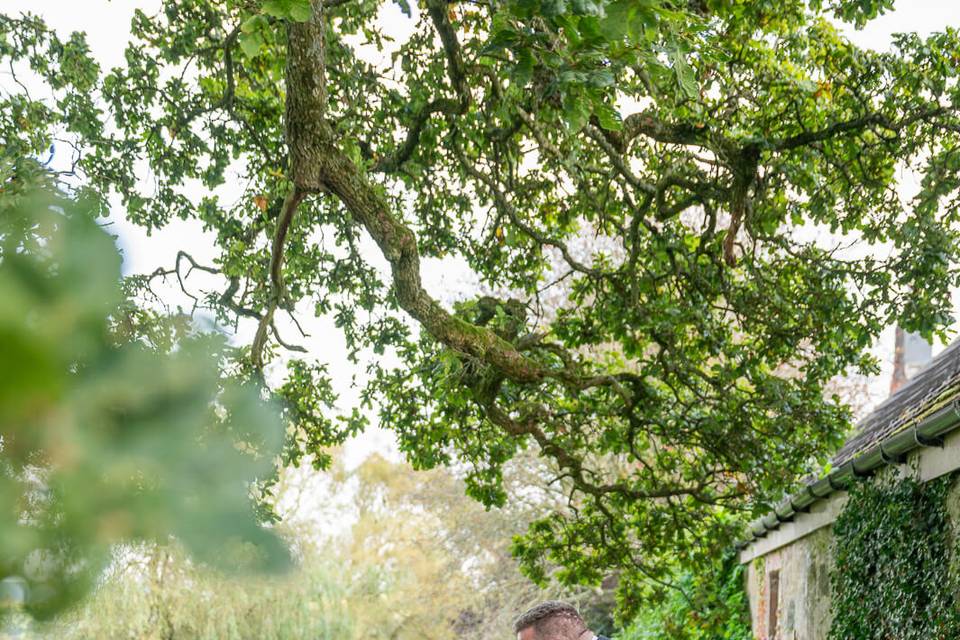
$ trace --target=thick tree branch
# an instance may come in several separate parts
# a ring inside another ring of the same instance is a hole
[[[637,137],[642,135],[657,142],[670,144],[687,145],[709,146],[710,129],[703,125],[683,123],[667,123],[646,112],[640,112],[629,115],[624,119],[622,131],[617,134],[621,139],[621,145],[625,149],[627,145]]]
[[[447,63],[446,67],[450,81],[459,102],[460,114],[465,113],[471,102],[471,95],[461,49],[455,30],[449,19],[450,6],[446,0],[427,0],[426,4],[428,12],[443,45]]]
[[[538,381],[550,375],[550,370],[521,353],[511,344],[488,329],[477,327],[451,315],[423,289],[420,273],[420,262],[416,239],[412,231],[393,215],[386,200],[359,170],[350,158],[336,146],[334,132],[324,118],[326,107],[322,3],[313,0],[313,14],[310,21],[288,25],[288,43],[286,127],[291,164],[291,176],[298,190],[304,192],[330,191],[340,199],[358,222],[368,231],[390,264],[394,289],[399,305],[439,341],[453,350],[486,361],[511,379],[524,382]]]

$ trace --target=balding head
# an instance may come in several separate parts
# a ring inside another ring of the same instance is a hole
[[[574,607],[566,603],[558,601],[547,601],[530,609],[518,618],[515,625],[518,640],[580,640],[589,631],[583,619]]]

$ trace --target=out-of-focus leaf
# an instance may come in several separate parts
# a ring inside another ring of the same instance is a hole
[[[311,15],[311,8],[309,0],[266,0],[262,6],[263,13],[278,18],[301,22],[307,21]]]
[[[222,379],[219,364],[224,355],[225,339],[217,334],[188,336],[169,354],[152,350],[139,343],[116,344],[109,330],[109,319],[120,303],[120,259],[112,240],[90,217],[85,206],[40,193],[13,203],[0,196],[0,398],[0,580],[18,575],[27,581],[26,610],[40,618],[54,614],[87,592],[116,543],[137,539],[163,541],[174,535],[201,560],[223,568],[280,568],[287,558],[280,539],[257,523],[248,495],[250,481],[269,473],[282,436],[277,411],[262,401],[257,389]],[[39,554],[50,559],[44,573],[26,571],[26,565]]]
[[[258,32],[252,33],[243,33],[239,38],[240,47],[246,57],[251,59],[256,57],[265,43],[263,36]]]

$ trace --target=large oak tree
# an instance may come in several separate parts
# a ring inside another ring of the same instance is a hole
[[[23,170],[60,138],[74,147],[73,188],[119,196],[128,219],[151,229],[178,218],[198,221],[215,237],[219,258],[202,265],[186,252],[154,274],[180,277],[197,268],[222,276],[222,288],[197,300],[224,321],[256,323],[255,340],[237,356],[255,374],[289,351],[288,377],[276,387],[297,426],[288,454],[318,453],[362,426],[359,414],[338,422],[323,366],[300,354],[288,330],[306,309],[335,317],[352,352],[384,357],[372,369],[365,395],[415,466],[463,463],[471,495],[491,506],[505,502],[500,468],[523,447],[536,447],[569,497],[569,508],[536,521],[514,547],[529,574],[537,579],[558,566],[560,578],[591,582],[616,569],[628,601],[638,584],[666,579],[672,563],[696,561],[735,539],[739,524],[767,507],[796,476],[819,465],[848,427],[849,411],[824,387],[851,368],[872,369],[867,349],[883,327],[895,321],[929,336],[951,323],[950,290],[958,284],[957,196],[960,177],[960,35],[952,28],[925,38],[901,34],[886,54],[859,49],[837,32],[837,20],[862,25],[893,4],[885,0],[639,0],[493,0],[400,2],[413,31],[402,42],[388,39],[377,16],[389,9],[376,0],[166,0],[157,16],[137,13],[124,67],[104,72],[94,62],[82,35],[61,39],[34,17],[0,15],[0,56],[16,72],[42,76],[52,97],[35,97],[8,81],[0,98],[1,153]],[[490,293],[450,307],[422,285],[424,270],[466,263]],[[239,170],[243,198],[228,202],[212,193]],[[904,195],[897,180],[907,170],[920,176],[919,190]],[[367,239],[372,239],[389,268],[371,260]]]

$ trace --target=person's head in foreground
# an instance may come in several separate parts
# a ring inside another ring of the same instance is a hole
[[[529,609],[516,620],[514,627],[517,634],[517,640],[593,640],[598,637],[588,629],[585,622],[576,609],[572,605],[558,601],[546,601]]]

